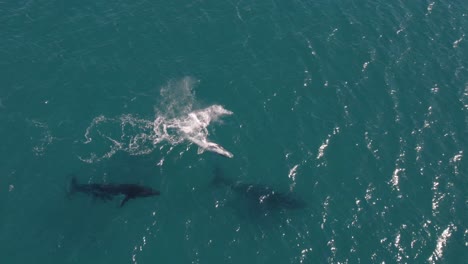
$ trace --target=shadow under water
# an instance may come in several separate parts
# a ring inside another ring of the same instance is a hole
[[[267,185],[238,182],[232,180],[228,178],[224,177],[223,173],[220,168],[215,168],[214,173],[214,177],[212,181],[212,185],[219,188],[228,188],[236,197],[235,201],[228,202],[229,205],[236,208],[241,209],[240,206],[245,207],[245,211],[256,216],[262,215],[266,216],[272,213],[280,211],[303,209],[307,207],[307,203],[296,194],[293,192],[284,192],[278,191]]]

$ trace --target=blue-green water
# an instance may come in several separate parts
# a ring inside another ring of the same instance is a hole
[[[184,1],[4,1],[0,1],[0,234],[0,263],[465,263],[468,258],[468,168],[466,160],[468,128],[468,2],[459,0],[409,1]],[[131,200],[122,208],[118,208],[121,197],[107,203],[79,194],[66,197],[71,174],[75,174],[80,182],[137,183],[161,190],[161,196]],[[215,169],[234,182],[270,187],[286,195],[292,195],[307,204],[305,208],[263,207],[259,197],[212,183]],[[195,145],[213,141],[234,155],[232,159],[223,157]]]

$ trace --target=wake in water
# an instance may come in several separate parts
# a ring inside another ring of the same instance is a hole
[[[171,81],[161,89],[162,102],[156,109],[157,118],[153,121],[138,118],[131,115],[123,115],[118,118],[108,118],[102,115],[95,118],[87,129],[85,135],[86,140],[84,144],[92,146],[92,150],[90,158],[79,158],[88,163],[98,162],[103,159],[112,157],[118,151],[125,151],[132,155],[142,155],[150,153],[159,146],[162,150],[164,143],[169,143],[171,150],[177,145],[187,142],[198,145],[198,155],[207,150],[229,158],[233,158],[233,154],[218,144],[208,140],[208,126],[212,123],[219,120],[222,116],[234,114],[220,105],[212,105],[206,108],[194,110],[195,96],[192,89],[196,82],[193,78],[187,77],[177,81]]]

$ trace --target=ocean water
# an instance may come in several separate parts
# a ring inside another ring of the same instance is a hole
[[[467,158],[468,140],[468,2],[459,0],[400,1],[333,0],[251,1],[102,1],[0,0],[0,237],[0,263],[468,263],[468,167]],[[82,183],[135,183],[160,190],[161,196],[133,199],[120,209],[121,196],[107,202],[82,194],[68,194],[72,174]],[[215,184],[218,177],[225,184]]]

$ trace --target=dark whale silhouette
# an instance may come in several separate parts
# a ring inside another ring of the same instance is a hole
[[[121,201],[120,206],[121,207],[128,201],[135,198],[142,197],[148,197],[153,196],[160,195],[160,192],[151,188],[135,184],[79,184],[74,176],[72,177],[70,185],[70,190],[69,194],[74,194],[72,193],[79,192],[84,193],[103,200],[112,200],[114,196],[121,195],[125,196],[123,200]]]
[[[216,168],[214,171],[215,176],[212,182],[215,186],[227,186],[235,192],[250,201],[260,206],[264,209],[272,210],[277,209],[300,209],[307,206],[306,202],[301,199],[295,194],[292,192],[280,192],[275,190],[268,186],[264,185],[236,182],[230,179],[224,177],[220,169]]]

